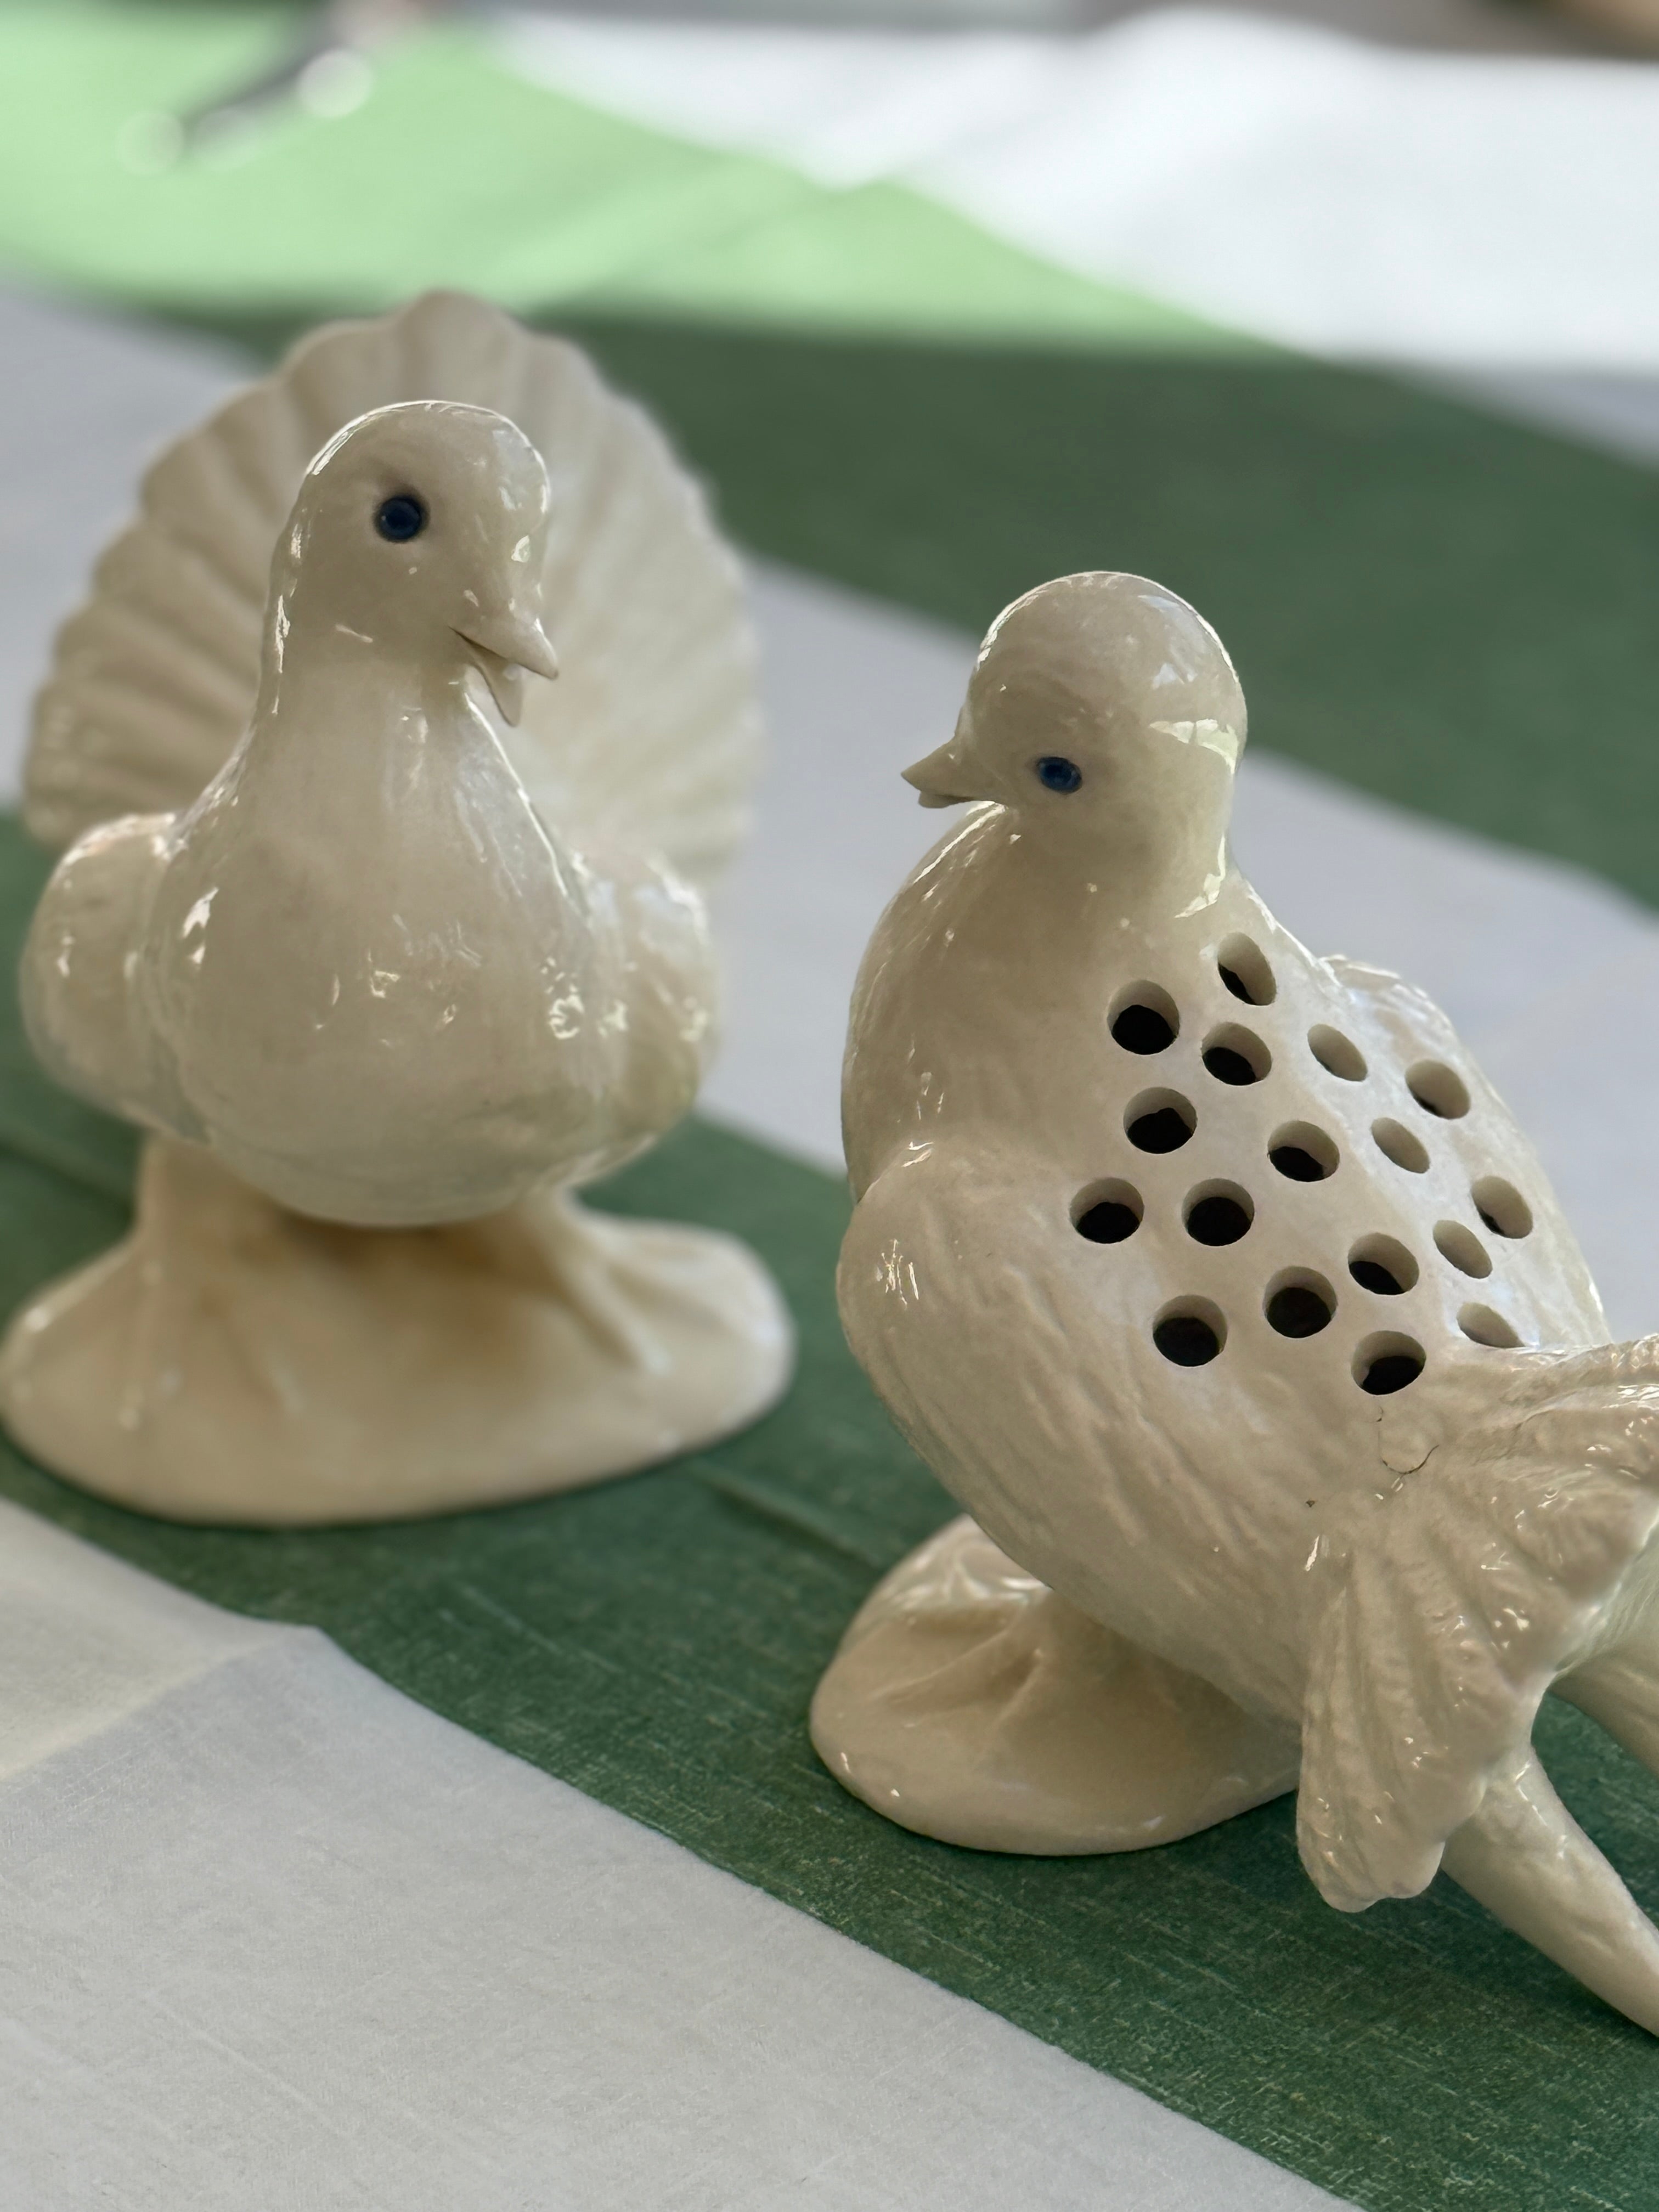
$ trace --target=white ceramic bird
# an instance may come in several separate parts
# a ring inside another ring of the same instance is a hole
[[[146,483],[144,520],[106,556],[92,605],[67,626],[38,714],[29,818],[50,836],[92,821],[59,863],[37,910],[23,963],[24,1013],[40,1057],[63,1082],[154,1132],[130,1243],[25,1310],[0,1354],[0,1395],[13,1431],[51,1465],[131,1502],[218,1518],[325,1519],[470,1501],[617,1472],[751,1418],[787,1376],[789,1331],[764,1273],[728,1239],[589,1220],[564,1194],[647,1146],[690,1107],[713,1038],[716,978],[702,896],[674,860],[707,875],[734,839],[754,755],[752,659],[731,562],[654,431],[605,392],[573,349],[529,337],[481,304],[440,295],[384,324],[331,331],[161,462]],[[262,540],[268,570],[255,685],[224,603]],[[506,749],[532,680],[560,675],[543,614],[564,630],[569,713],[525,717],[537,749]],[[351,399],[413,380],[510,398],[544,437],[472,398],[408,397],[361,412]],[[342,411],[274,524],[269,492],[301,436]],[[509,730],[495,726],[471,687],[481,676]]]
[[[1632,2019],[1659,2033],[1659,1937],[1553,1793],[1529,1743],[1534,1713],[1552,1686],[1659,1768],[1659,1340],[1609,1346],[1598,1297],[1532,1151],[1437,1008],[1390,975],[1310,954],[1277,925],[1224,846],[1245,703],[1222,643],[1190,606],[1143,578],[1093,573],[1048,584],[1006,610],[984,642],[953,740],[907,774],[927,804],[972,809],[917,869],[878,925],[856,988],[846,1066],[844,1122],[856,1208],[840,1265],[840,1304],[850,1342],[901,1427],[969,1513],[895,1571],[854,1624],[814,1702],[814,1739],[834,1772],[891,1818],[957,1843],[1036,1852],[1125,1849],[1171,1839],[1297,1784],[1303,1860],[1328,1900],[1346,1910],[1422,1890],[1438,1866]]]
[[[467,683],[478,670],[510,724],[519,720],[525,672],[558,672],[540,617],[549,490],[546,466],[520,429],[495,412],[442,402],[411,402],[366,414],[332,441],[309,469],[276,554],[259,693],[246,736],[194,805],[179,815],[127,817],[88,833],[61,861],[37,910],[23,970],[25,1017],[40,1058],[58,1079],[147,1127],[208,1146],[234,1173],[298,1212],[358,1225],[402,1226],[474,1218],[511,1205],[548,1174],[579,1180],[616,1164],[680,1118],[694,1100],[712,1030],[715,980],[702,902],[663,866],[625,854],[580,855],[536,811]]]

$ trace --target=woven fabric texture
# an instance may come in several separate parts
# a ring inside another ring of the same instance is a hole
[[[780,1275],[801,1328],[800,1380],[775,1415],[719,1449],[587,1492],[502,1510],[397,1527],[283,1534],[172,1528],[105,1506],[0,1449],[0,1488],[18,1502],[191,1591],[249,1614],[316,1626],[407,1694],[897,1960],[1376,2212],[1452,2202],[1477,2212],[1556,2212],[1577,2204],[1645,2212],[1659,2190],[1659,2051],[1441,1881],[1425,1899],[1344,1918],[1324,1907],[1297,1868],[1288,1800],[1175,1846],[1117,1858],[1029,1861],[960,1851],[905,1834],[845,1796],[813,1759],[804,1723],[812,1684],[872,1579],[948,1514],[950,1503],[890,1429],[846,1354],[834,1315],[831,1276],[847,1200],[834,1180],[715,1127],[691,1124],[605,1191],[617,1211],[717,1223],[750,1239]],[[63,1100],[29,1072],[9,991],[0,1014],[0,1305],[102,1248],[123,1229],[131,1136]],[[1659,1904],[1659,1797],[1650,1780],[1573,1712],[1547,1712],[1540,1741],[1576,1809],[1650,1904]],[[44,866],[9,823],[0,830],[0,969],[7,976]]]

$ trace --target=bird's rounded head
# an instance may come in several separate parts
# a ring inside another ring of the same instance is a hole
[[[1147,578],[1116,572],[1085,572],[1044,584],[1014,602],[996,619],[982,644],[952,740],[904,773],[929,806],[991,799],[1035,822],[1082,833],[1091,842],[1146,848],[1194,842],[1212,854],[1230,814],[1232,775],[1246,733],[1245,702],[1236,672],[1215,630],[1184,600]]]
[[[534,446],[508,418],[483,407],[442,401],[416,401],[386,406],[358,417],[331,438],[308,468],[272,568],[277,630],[300,618],[416,659],[471,662],[483,673],[506,720],[518,720],[525,670],[552,678],[558,665],[542,623],[544,555],[550,495],[546,466]]]

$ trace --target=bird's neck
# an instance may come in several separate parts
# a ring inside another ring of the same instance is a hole
[[[384,776],[389,760],[426,758],[433,770],[446,763],[488,775],[494,767],[510,780],[512,772],[493,729],[469,695],[469,664],[458,641],[439,635],[413,649],[402,641],[373,637],[278,596],[274,602],[262,660],[261,680],[248,748],[248,766],[285,778],[315,772],[346,784],[358,776],[374,782]]]
[[[1224,828],[1208,815],[1179,825],[1158,823],[1155,834],[1139,835],[1132,821],[1116,824],[1109,836],[1069,831],[1048,818],[1030,828],[1006,811],[984,823],[981,897],[989,912],[1015,924],[1026,942],[1070,939],[1079,950],[1097,936],[1117,939],[1125,926],[1154,925],[1202,911],[1218,895],[1228,867]]]

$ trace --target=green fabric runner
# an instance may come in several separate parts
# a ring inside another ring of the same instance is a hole
[[[1229,361],[831,339],[564,319],[617,380],[646,397],[719,489],[726,525],[750,545],[981,633],[1005,603],[1043,579],[1087,568],[1127,568],[1174,586],[1210,617],[1233,653],[1249,699],[1252,741],[1404,807],[1593,869],[1659,905],[1659,475],[1384,378],[1286,360]]]
[[[587,337],[614,376],[649,399],[719,489],[729,526],[750,544],[979,632],[1006,601],[1047,576],[1092,565],[1140,569],[1182,590],[1218,624],[1244,675],[1256,741],[1407,807],[1595,869],[1659,904],[1659,477],[1386,380],[1302,363],[1021,254],[941,207],[889,185],[832,192],[781,165],[691,145],[563,99],[508,74],[475,26],[429,33],[394,49],[364,106],[333,122],[276,107],[230,160],[195,158],[150,176],[123,165],[124,133],[145,110],[173,110],[237,85],[293,34],[293,9],[86,0],[13,0],[0,10],[0,66],[11,99],[0,147],[0,265],[121,303],[246,336],[264,349],[320,315],[382,307],[429,283],[462,283]]]
[[[617,1210],[720,1224],[748,1238],[779,1274],[801,1328],[802,1371],[785,1406],[743,1437],[666,1468],[549,1502],[409,1526],[282,1534],[174,1528],[99,1504],[0,1448],[0,1490],[106,1548],[217,1602],[265,1617],[319,1625],[363,1663],[422,1703],[880,1951],[1376,2212],[1455,2203],[1473,2212],[1650,2211],[1659,2193],[1659,2045],[1600,2005],[1442,1881],[1426,1899],[1346,1918],[1325,1908],[1298,1869],[1288,1800],[1178,1844],[1125,1857],[1040,1862],[964,1852],[907,1835],[843,1794],[813,1759],[804,1723],[812,1685],[875,1576],[947,1516],[949,1502],[892,1432],[842,1347],[830,1290],[846,1198],[834,1180],[711,1127],[690,1125],[608,1189]],[[132,1139],[27,1075],[9,986],[0,1012],[0,1310],[120,1232]],[[1659,1905],[1659,1791],[1577,1713],[1552,1708],[1539,1738],[1568,1800],[1650,1905]],[[0,973],[8,978],[43,863],[0,823]]]
[[[690,144],[525,82],[495,60],[485,29],[465,23],[406,38],[384,52],[367,103],[335,120],[309,116],[291,99],[272,104],[237,139],[159,170],[133,166],[150,123],[233,91],[288,51],[302,16],[294,7],[134,4],[131,0],[12,0],[0,12],[0,63],[8,92],[6,132],[0,134],[0,264],[81,291],[168,311],[357,312],[389,306],[432,284],[462,285],[521,311],[564,304],[876,330],[999,333],[1050,341],[1241,350],[1246,344],[1189,315],[1043,264],[908,190],[884,184],[833,191],[779,163]]]

